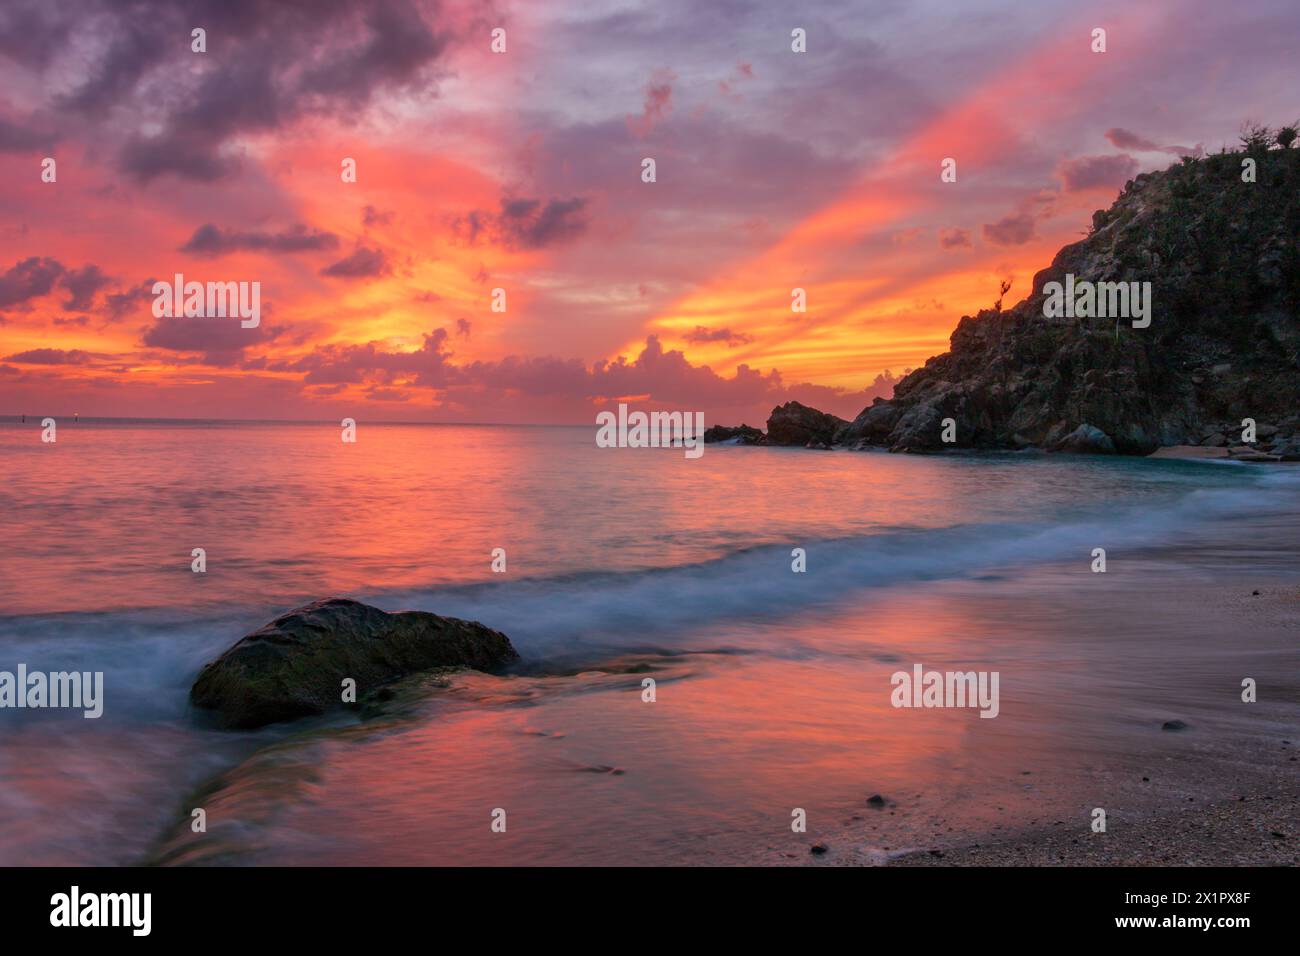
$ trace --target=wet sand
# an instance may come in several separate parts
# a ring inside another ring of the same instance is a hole
[[[882,813],[858,812],[836,833],[820,833],[803,852],[783,851],[786,861],[817,865],[960,866],[1300,866],[1300,726],[1294,719],[1300,697],[1295,667],[1270,679],[1258,678],[1264,694],[1275,697],[1284,720],[1251,733],[1208,717],[1180,730],[1134,737],[1131,753],[1112,755],[1094,767],[1096,802],[1107,811],[1105,833],[1092,830],[1092,808],[1081,798],[1088,787],[1065,767],[1041,767],[1020,772],[1025,798],[1013,813],[1009,801],[996,807],[1005,822],[974,828],[938,815],[908,823],[913,807],[905,794],[890,802]],[[1232,583],[1185,595],[1208,626],[1232,622],[1235,631],[1224,631],[1227,642],[1248,643],[1251,634],[1267,632],[1300,636],[1300,588]],[[916,841],[918,830],[929,834]]]
[[[870,610],[792,626],[789,658],[755,653],[701,654],[643,662],[646,670],[618,673],[612,665],[568,676],[465,677],[396,723],[361,724],[341,734],[293,739],[227,774],[203,796],[212,832],[198,839],[181,823],[151,862],[185,863],[731,865],[1250,865],[1296,863],[1300,689],[1294,637],[1300,632],[1300,589],[1252,572],[1223,583],[1223,544],[1125,556],[1103,577],[1056,565],[1007,580],[939,581],[906,598],[894,594]],[[1003,670],[1002,714],[986,721],[970,710],[896,710],[888,704],[888,673],[911,659],[938,666],[995,663]],[[483,821],[496,805],[511,808],[510,835],[492,835]],[[647,672],[659,678],[659,702],[640,703],[640,679]],[[1243,673],[1259,680],[1259,701],[1243,703],[1237,688]],[[807,833],[792,832],[794,807],[807,810]],[[1090,830],[1095,807],[1107,812],[1107,832]],[[819,658],[801,659],[797,636],[818,648]],[[1163,730],[1175,718],[1187,728]]]

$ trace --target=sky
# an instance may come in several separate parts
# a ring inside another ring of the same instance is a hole
[[[1244,119],[1280,126],[1300,115],[1300,7],[1292,0],[1118,2],[949,0],[707,0],[382,0],[6,1],[0,9],[0,414],[587,424],[613,403],[704,412],[708,424],[763,423],[773,406],[794,399],[850,419],[907,372],[944,350],[959,317],[993,305],[1005,280],[1011,306],[1061,246],[1079,240],[1130,177],[1236,141]],[[154,281],[259,282],[262,317],[254,329],[228,318],[155,315]],[[941,163],[956,160],[956,182],[941,181]],[[792,289],[804,289],[806,311],[793,310]],[[355,182],[343,181],[344,159],[355,160]],[[1105,29],[1106,52],[1093,52],[1096,29]],[[193,50],[193,29],[204,29],[205,52]],[[804,30],[806,51],[794,52],[793,30]],[[655,161],[655,182],[643,181],[644,159]]]

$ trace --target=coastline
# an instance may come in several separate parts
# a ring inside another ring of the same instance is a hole
[[[113,694],[103,722],[15,716],[0,758],[10,770],[7,824],[23,819],[25,837],[5,847],[9,862],[328,865],[908,865],[918,854],[1088,863],[1088,811],[1107,807],[1117,861],[1199,859],[1174,836],[1131,847],[1133,821],[1153,834],[1165,815],[1193,824],[1183,805],[1237,818],[1236,797],[1267,810],[1287,792],[1260,771],[1280,739],[1296,744],[1300,558],[1293,472],[1135,459],[1042,455],[755,455],[729,448],[687,472],[676,454],[628,461],[564,439],[509,438],[601,483],[626,519],[630,499],[614,493],[650,466],[685,504],[715,503],[714,481],[744,471],[767,476],[762,485],[739,483],[727,504],[662,516],[647,502],[633,544],[589,535],[593,527],[570,521],[559,559],[538,561],[558,535],[553,523],[514,526],[510,580],[453,580],[408,556],[421,583],[393,580],[394,559],[345,541],[334,572],[351,586],[317,581],[310,552],[265,574],[273,538],[246,555],[251,581],[226,544],[220,575],[125,575],[152,595],[172,595],[162,611],[92,609],[7,619],[13,652],[52,671],[78,661],[102,661]],[[285,586],[349,594],[388,610],[425,610],[499,627],[518,647],[528,666],[516,673],[418,683],[388,713],[282,725],[233,736],[193,721],[185,696],[203,663],[289,606]],[[890,674],[914,668],[1001,672],[1001,714],[987,721],[970,709],[894,709]],[[260,485],[256,503],[302,523],[320,520],[318,506],[298,495],[302,474],[286,471],[283,484]],[[759,521],[778,490],[799,488],[798,509],[782,522]],[[405,485],[379,498],[385,515],[421,514]],[[625,566],[574,573],[598,554],[626,555]],[[510,810],[509,836],[490,831],[486,815],[496,806]],[[1258,704],[1237,701],[1243,673],[1260,680]],[[476,524],[446,529],[449,538],[492,541]],[[286,462],[280,442],[310,442],[287,430],[262,448]],[[792,574],[791,546],[807,548],[807,575]],[[194,834],[189,814],[200,805],[208,812],[208,834]],[[234,526],[250,504],[240,496],[222,511]],[[792,807],[807,810],[807,833],[791,830]],[[1092,549],[1107,549],[1108,573],[1094,573]],[[127,496],[119,520],[136,517],[141,496]],[[642,700],[644,678],[658,681],[658,702]],[[102,499],[84,492],[71,498],[91,513]],[[1186,721],[1186,733],[1161,732],[1168,720]],[[1245,858],[1273,859],[1244,840]],[[1242,816],[1243,834],[1267,819]],[[111,583],[76,595],[87,603]]]
[[[1287,567],[1238,573],[1214,585],[1236,553],[1219,540],[1156,548],[1130,556],[1130,568],[1078,582],[1073,568],[1053,564],[1014,575],[935,583],[920,594],[895,593],[870,608],[869,617],[894,626],[921,612],[939,619],[928,631],[866,647],[842,646],[843,658],[822,661],[702,652],[646,661],[631,670],[611,660],[570,675],[454,678],[451,687],[414,697],[411,717],[295,737],[219,775],[204,802],[230,821],[196,844],[181,819],[152,863],[275,863],[398,859],[404,864],[555,864],[1016,866],[1294,865],[1299,844],[1296,717],[1300,683],[1285,666],[1295,655],[1288,636],[1300,628],[1300,594]],[[893,710],[885,703],[888,671],[911,659],[989,661],[1004,669],[1003,715],[987,722],[970,713]],[[508,846],[472,826],[479,808],[496,800],[518,810],[519,842]],[[401,764],[421,768],[397,787],[407,798],[369,791],[375,772]],[[833,636],[864,616],[855,610],[791,631]],[[1246,705],[1232,685],[1244,668],[1261,679],[1260,701]],[[1150,644],[1137,648],[1118,622],[1149,614]],[[660,680],[660,702],[652,708],[635,703],[644,672]],[[449,827],[422,836],[419,822],[433,801]],[[332,833],[312,847],[284,843],[284,833]],[[790,832],[790,806],[808,807],[808,832]],[[1107,833],[1090,833],[1090,813],[1097,804],[1108,810]],[[689,727],[711,726],[708,747],[682,736]],[[1251,527],[1249,548],[1285,541]],[[998,635],[1009,606],[1020,609],[1017,629]],[[387,818],[377,835],[343,823]],[[1164,720],[1186,720],[1185,731],[1164,731]],[[478,794],[465,806],[456,794],[467,786]],[[1051,621],[1079,622],[1050,634]],[[966,624],[957,638],[948,623]]]

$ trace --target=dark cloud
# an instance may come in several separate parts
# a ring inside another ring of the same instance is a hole
[[[308,228],[305,224],[295,224],[286,230],[278,232],[222,230],[210,222],[199,227],[185,244],[180,247],[180,251],[208,257],[215,257],[242,250],[281,252],[319,251],[333,249],[338,246],[338,237],[330,233]]]
[[[948,249],[973,247],[972,237],[969,230],[961,228],[941,229],[939,235],[939,243],[941,248]]]
[[[69,269],[56,259],[42,257],[30,257],[20,261],[0,276],[0,307],[13,306],[49,294],[57,285],[69,292],[69,297],[61,304],[69,311],[93,311],[96,296],[114,281],[96,265],[88,264],[78,269]],[[120,318],[130,306],[142,299],[153,297],[149,293],[153,280],[149,280],[143,287],[125,292],[112,293],[104,296],[104,310],[110,321]],[[85,324],[86,318],[56,320],[60,324]]]
[[[734,333],[728,328],[713,329],[702,326],[696,326],[692,332],[688,333],[685,337],[687,341],[693,344],[702,344],[714,342],[724,342],[732,346],[747,344],[753,342],[753,337],[744,333]]]
[[[1162,146],[1153,141],[1127,130],[1120,128],[1111,128],[1104,134],[1108,141],[1118,148],[1143,152],[1158,152],[1176,155],[1202,155],[1202,146],[1190,147],[1173,145],[1169,146]]]
[[[376,277],[388,274],[390,270],[386,255],[382,249],[363,247],[356,248],[353,253],[321,270],[321,274],[330,277],[354,279],[359,278]]]
[[[375,342],[357,346],[323,345],[302,359],[268,365],[270,371],[304,373],[303,384],[310,387],[349,385],[436,389],[454,398],[457,394],[567,399],[590,403],[628,395],[644,395],[647,401],[699,408],[767,405],[771,407],[794,398],[840,414],[855,415],[876,395],[889,396],[896,381],[888,372],[859,393],[834,387],[805,384],[786,386],[777,370],[764,373],[741,364],[731,378],[717,374],[707,366],[693,365],[680,350],[665,351],[657,337],[649,335],[639,356],[586,364],[578,359],[510,356],[500,360],[457,364],[448,348],[448,333],[440,328],[426,334],[420,349],[394,352]]]
[[[335,35],[334,40],[344,39],[343,48],[336,58],[316,58],[318,66],[305,72],[294,93],[316,100],[335,97],[347,105],[357,107],[364,105],[375,89],[383,87],[401,88],[415,81],[423,68],[442,54],[450,38],[444,34],[433,33],[417,5],[401,0],[365,4],[363,16],[343,20],[354,33],[364,38],[358,43],[343,34]],[[311,13],[310,6],[303,9]]]
[[[0,54],[30,69],[41,70],[47,66],[57,51],[67,43],[73,20],[64,11],[42,0],[7,0],[0,8]]]
[[[35,149],[51,145],[56,137],[50,132],[18,124],[4,117],[0,117],[0,151],[9,151],[14,152]]]
[[[489,241],[514,249],[536,249],[573,240],[584,232],[588,224],[585,212],[588,201],[585,197],[574,197],[566,200],[552,199],[544,204],[540,199],[518,198],[504,198],[500,200],[500,212],[474,210],[454,221],[452,227],[456,235],[468,244]]]
[[[390,351],[373,342],[360,345],[332,345],[320,346],[307,356],[292,362],[271,363],[268,367],[271,371],[305,372],[304,383],[311,385],[358,384],[365,382],[389,384],[399,377],[414,377],[421,385],[446,385],[450,380],[448,360],[451,355],[443,349],[448,335],[443,328],[424,335],[424,342],[420,349],[407,352]]]
[[[64,308],[73,311],[86,311],[91,309],[98,292],[109,284],[111,280],[98,266],[90,264],[79,269],[66,272],[61,279],[61,284],[71,295],[64,303]]]
[[[3,360],[25,364],[48,365],[86,365],[93,359],[90,354],[81,350],[65,350],[53,348],[40,348],[6,356]]]
[[[184,317],[161,317],[143,332],[142,341],[145,346],[172,352],[202,353],[200,360],[202,364],[217,366],[230,366],[239,362],[245,348],[273,340],[282,330],[268,328],[265,324],[252,328],[243,328],[238,318]]]
[[[161,175],[170,174],[201,182],[213,182],[233,172],[239,166],[236,158],[215,153],[211,145],[204,142],[201,136],[187,136],[177,133],[164,136],[141,137],[128,141],[122,148],[119,161],[122,168],[140,182],[147,182]]]
[[[150,278],[134,288],[105,295],[105,316],[110,321],[119,321],[133,311],[144,308],[146,303],[151,303],[154,297],[152,288],[156,280]]]
[[[48,105],[93,124],[119,114],[156,119],[157,129],[149,134],[114,135],[137,124],[104,125],[104,138],[116,146],[121,168],[142,183],[167,174],[200,181],[216,180],[237,168],[240,158],[232,146],[238,137],[278,128],[309,116],[353,117],[382,91],[432,95],[439,77],[438,63],[452,38],[439,5],[407,0],[284,2],[265,0],[205,0],[181,5],[163,0],[137,0],[125,8],[112,0],[59,5],[7,0],[0,24],[0,53],[8,53],[26,68],[38,71],[66,52],[88,65],[83,81]],[[207,29],[208,53],[191,52],[190,31],[196,25]]]
[[[986,241],[996,245],[1005,246],[1022,245],[1034,238],[1036,221],[1034,215],[1027,208],[1004,217],[995,223],[982,225],[982,233]]]
[[[97,33],[106,40],[106,45],[86,80],[80,87],[64,96],[60,105],[88,114],[102,113],[128,97],[150,69],[160,61],[159,52],[168,49],[169,41],[179,49],[188,47],[189,31],[177,32],[176,16],[155,9],[147,15],[120,19],[108,16],[95,17]],[[90,9],[83,9],[83,14],[94,16]]]
[[[753,250],[752,224],[762,221],[778,232],[803,219],[812,207],[831,202],[861,174],[860,161],[836,150],[820,150],[795,134],[751,128],[722,114],[684,112],[672,121],[673,152],[658,159],[660,184],[671,182],[671,189],[646,188],[637,174],[643,158],[652,150],[628,135],[625,121],[611,120],[555,128],[535,126],[538,181],[530,188],[542,195],[565,195],[579,182],[584,195],[598,197],[613,220],[633,223],[642,240],[640,268],[658,264],[657,258],[676,259],[686,222],[693,242],[708,241],[717,256]],[[798,182],[800,189],[771,189],[772,182]]]
[[[1083,157],[1061,163],[1058,171],[1066,192],[1072,192],[1101,187],[1120,187],[1137,173],[1140,165],[1135,158],[1126,154]]]
[[[18,262],[0,276],[0,308],[14,306],[49,293],[57,280],[65,274],[65,267],[56,260],[44,257],[30,257]]]

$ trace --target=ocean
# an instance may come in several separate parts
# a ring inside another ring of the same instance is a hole
[[[89,720],[78,711],[0,709],[0,863],[586,864],[806,862],[810,841],[828,840],[844,862],[879,862],[952,833],[1003,832],[1174,796],[1138,787],[1148,765],[1230,759],[1238,741],[1298,726],[1296,617],[1251,617],[1252,591],[1295,593],[1300,533],[1300,471],[1286,466],[1015,453],[915,455],[712,445],[695,461],[676,450],[597,448],[592,427],[359,424],[355,444],[342,442],[337,424],[60,419],[56,444],[42,443],[39,419],[0,418],[0,669],[103,671],[103,717]],[[509,635],[523,659],[512,673],[408,681],[385,707],[241,733],[212,730],[188,707],[187,691],[202,664],[281,612],[330,595],[478,620]],[[1000,673],[1001,703],[995,720],[971,708],[901,709],[891,703],[891,675],[917,666]],[[1242,678],[1259,681],[1258,703],[1240,701]],[[1185,720],[1196,734],[1161,733],[1168,719]],[[493,549],[505,549],[505,573],[492,571]],[[204,549],[206,571],[192,572],[193,549]],[[194,809],[204,810],[206,832],[193,831]]]

